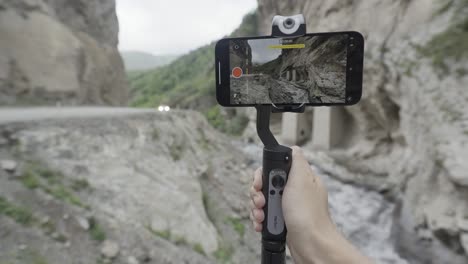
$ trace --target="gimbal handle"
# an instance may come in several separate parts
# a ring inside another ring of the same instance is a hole
[[[292,150],[288,147],[279,144],[274,137],[269,128],[270,114],[273,108],[269,105],[260,105],[256,106],[257,112],[257,131],[260,138],[265,146],[263,150],[262,188],[262,192],[265,198],[264,214],[265,218],[263,222],[262,235],[262,264],[285,264],[285,244],[287,232],[282,211],[282,197],[284,188],[286,184],[292,161]]]

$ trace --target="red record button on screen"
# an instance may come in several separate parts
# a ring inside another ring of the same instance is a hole
[[[242,76],[243,72],[241,68],[239,67],[234,67],[232,70],[232,76],[235,78],[240,78]]]

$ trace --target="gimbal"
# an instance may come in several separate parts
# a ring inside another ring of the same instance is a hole
[[[282,211],[282,196],[292,162],[292,150],[288,147],[279,144],[273,135],[269,128],[271,112],[296,112],[300,113],[304,112],[305,105],[295,106],[281,106],[281,108],[273,104],[271,105],[256,105],[257,115],[257,132],[264,145],[263,154],[263,167],[262,174],[263,184],[262,191],[265,197],[266,202],[264,207],[265,219],[263,223],[262,236],[262,243],[261,264],[285,264],[286,234],[287,232]],[[306,34],[306,27],[305,20],[303,15],[296,15],[287,17],[279,16],[274,17],[272,23],[272,37],[298,37]]]

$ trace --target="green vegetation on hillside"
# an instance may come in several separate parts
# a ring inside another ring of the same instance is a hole
[[[238,115],[236,111],[227,114],[217,105],[215,97],[215,83],[214,54],[215,42],[197,49],[177,59],[169,65],[149,71],[129,74],[129,78],[131,89],[131,106],[138,107],[156,107],[162,104],[167,104],[174,108],[193,109],[198,110],[204,113],[210,123],[221,131],[232,134],[239,134],[245,127],[247,119],[245,116]],[[239,28],[234,31],[230,36],[252,36],[257,35],[257,20],[256,11],[245,16]],[[227,118],[230,122],[225,122]]]
[[[130,80],[132,96],[132,106],[145,107],[156,107],[161,104],[167,104],[173,107],[181,107],[198,108],[190,105],[198,99],[205,96],[214,97],[214,85],[215,81],[214,70],[214,43],[188,53],[167,66],[133,76]]]
[[[57,199],[83,208],[89,209],[88,205],[84,204],[76,194],[76,192],[82,191],[87,189],[90,187],[88,182],[84,179],[73,179],[70,184],[68,181],[60,171],[52,170],[45,165],[39,162],[31,162],[26,165],[26,168],[20,180],[24,186],[30,189],[40,189]]]
[[[90,224],[89,230],[89,234],[90,236],[93,240],[101,242],[105,240],[106,238],[106,234],[104,230],[99,223],[96,218],[92,217],[89,220],[89,226]]]
[[[468,0],[450,0],[442,4],[441,9],[436,12],[436,16],[448,11],[451,7],[455,9],[454,15],[452,19],[451,24],[446,30],[434,36],[426,45],[418,47],[418,51],[423,55],[431,58],[433,66],[442,74],[447,74],[450,69],[448,62],[448,60],[460,61],[468,58],[468,32]],[[457,73],[460,74],[464,70],[458,68]]]
[[[37,221],[31,212],[25,208],[16,205],[12,203],[5,198],[0,196],[0,215],[4,215],[14,220],[18,223],[22,225],[28,226]]]

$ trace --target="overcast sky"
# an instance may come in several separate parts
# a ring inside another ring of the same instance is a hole
[[[120,25],[119,42],[119,49],[150,52],[157,55],[172,54],[182,54],[218,39],[232,32],[241,22],[243,16],[257,7],[257,0],[135,0],[117,0],[117,13]]]
[[[282,41],[278,38],[273,38],[271,39],[260,39],[248,40],[248,44],[250,45],[252,52],[252,62],[253,64],[262,63],[268,62],[277,58],[281,53],[281,49],[274,49],[268,48],[268,46],[273,45],[280,45]]]

